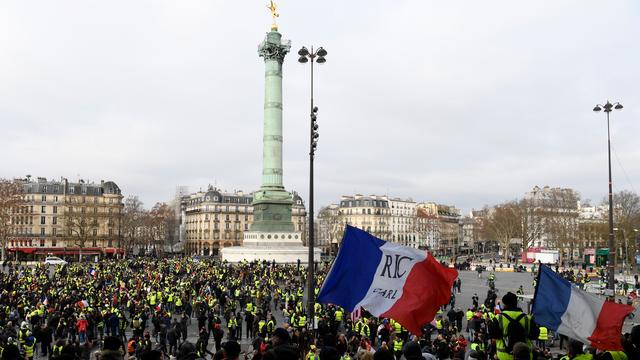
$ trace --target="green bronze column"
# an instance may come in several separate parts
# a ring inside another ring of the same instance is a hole
[[[283,144],[282,119],[283,115],[282,92],[282,67],[285,55],[289,52],[290,46],[289,42],[282,41],[282,35],[273,27],[259,47],[259,55],[264,58],[265,64],[264,130],[263,135],[263,160],[261,189],[254,194],[253,209],[254,220],[250,231],[272,232],[277,231],[293,231],[294,229],[291,217],[292,195],[284,189],[283,179],[282,152]]]
[[[261,188],[265,190],[284,190],[282,178],[283,173],[282,162],[282,148],[283,144],[282,129],[282,114],[283,110],[282,97],[282,66],[285,55],[289,51],[290,45],[281,42],[281,34],[276,31],[270,31],[259,49],[259,55],[265,59],[265,83],[264,116],[263,157],[262,182]]]

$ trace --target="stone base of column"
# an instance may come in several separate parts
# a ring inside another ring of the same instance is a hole
[[[222,248],[221,253],[222,260],[233,263],[244,261],[276,261],[276,263],[296,263],[299,261],[305,265],[308,261],[308,248],[302,245],[302,232],[272,232],[248,231],[244,233],[244,239],[243,246]],[[314,259],[320,262],[321,253],[320,249],[314,248]]]

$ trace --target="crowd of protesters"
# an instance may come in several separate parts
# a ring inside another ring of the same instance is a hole
[[[393,319],[371,317],[366,311],[350,314],[340,307],[315,303],[313,319],[309,318],[305,306],[306,272],[295,265],[280,265],[264,262],[229,264],[206,260],[194,261],[188,258],[162,259],[141,258],[133,260],[109,260],[94,264],[73,263],[59,266],[9,267],[0,274],[0,359],[107,360],[137,359],[144,360],[170,359],[185,360],[204,359],[303,360],[426,360],[441,359],[478,360],[549,359],[553,356],[547,344],[551,334],[518,308],[518,297],[522,290],[499,297],[494,283],[495,273],[489,273],[487,294],[482,298],[474,293],[471,307],[464,310],[456,306],[456,293],[462,292],[461,279],[455,281],[450,302],[441,308],[432,323],[424,325],[420,334],[412,334]],[[639,359],[640,328],[635,328],[623,337],[624,351],[595,351],[572,339],[563,339],[562,350],[566,350],[565,360],[613,359],[611,360]],[[328,265],[318,266],[315,291],[316,296],[328,269]],[[189,334],[192,322],[196,324],[197,334]]]

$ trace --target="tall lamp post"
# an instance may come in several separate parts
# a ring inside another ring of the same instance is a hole
[[[594,112],[599,112],[603,110],[606,114],[607,120],[607,131],[608,153],[608,193],[609,203],[608,226],[609,230],[608,241],[608,288],[612,290],[615,295],[615,271],[616,251],[614,237],[613,214],[613,200],[612,183],[611,160],[610,131],[609,121],[611,110],[621,110],[624,106],[618,102],[612,104],[607,100],[606,104],[604,105],[597,104],[593,109]]]
[[[314,74],[313,70],[314,62],[321,64],[326,62],[325,56],[327,55],[327,51],[320,46],[315,52],[312,46],[310,51],[306,47],[302,47],[298,52],[300,63],[306,63],[310,61],[311,70],[310,83],[310,128],[309,169],[309,225],[308,248],[308,274],[307,285],[308,289],[307,308],[308,319],[311,324],[314,324],[315,285],[314,272],[314,239],[315,235],[314,230],[314,157],[317,146],[317,142],[319,137],[317,119],[318,106],[314,106],[313,93]]]

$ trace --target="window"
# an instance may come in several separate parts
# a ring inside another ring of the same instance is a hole
[[[45,245],[45,239],[40,239],[40,247],[44,247]]]
[[[41,228],[40,231],[40,235],[43,236],[45,235],[45,228]]]
[[[248,224],[245,223],[244,226],[244,230],[247,231],[248,229]]]
[[[52,210],[55,215],[57,212],[57,206],[53,206],[53,210]]]
[[[57,244],[57,241],[54,239],[51,240],[51,244],[54,248]],[[55,234],[55,229],[53,229],[54,231],[54,236]]]
[[[72,186],[69,190],[70,194],[74,194],[75,192],[75,188],[73,187]]]
[[[111,229],[108,229],[108,234],[109,236],[113,236],[113,229],[109,228]]]
[[[226,217],[226,221],[229,221],[230,219],[229,214],[227,214]]]
[[[93,247],[97,247],[97,239],[93,238],[95,239],[92,239],[92,245]]]
[[[42,202],[46,202],[46,195],[42,195],[41,200]]]
[[[93,231],[92,232],[94,237],[97,236],[97,229],[93,229]]]
[[[113,204],[113,200],[111,197],[109,200],[109,204]]]
[[[41,213],[46,213],[46,206],[41,206]]]
[[[52,235],[55,236],[57,235],[57,230],[56,228],[52,228]],[[55,247],[55,244],[54,245]]]
[[[97,214],[98,212],[98,208],[94,207],[93,210],[94,214]]]
[[[228,223],[225,224],[225,229],[229,230],[230,228],[230,224]]]
[[[44,225],[45,223],[46,225],[46,218],[45,216],[41,216],[40,219],[40,224]]]
[[[54,202],[58,202],[58,196],[54,196]]]
[[[57,217],[53,217],[52,220],[52,224],[55,225],[57,224]]]

